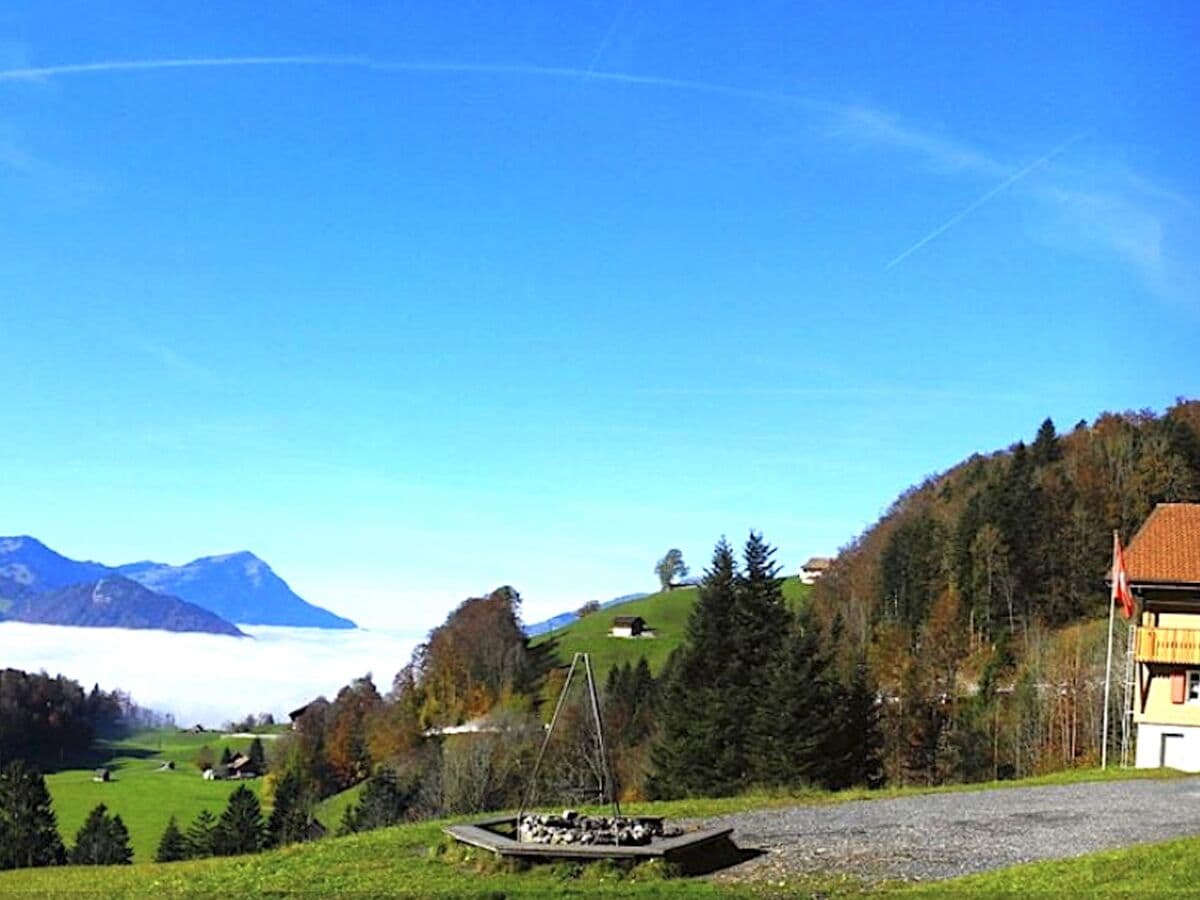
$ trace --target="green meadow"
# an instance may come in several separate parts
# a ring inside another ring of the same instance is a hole
[[[656,863],[625,871],[609,865],[556,864],[525,868],[496,861],[487,853],[454,845],[440,831],[448,820],[402,826],[343,838],[332,838],[254,856],[120,867],[66,867],[0,873],[0,893],[47,898],[85,892],[117,897],[205,894],[226,896],[292,893],[452,897],[573,897],[782,896],[791,895],[854,896],[865,894],[993,895],[1007,893],[1116,895],[1136,891],[1142,895],[1194,890],[1194,861],[1200,852],[1200,837],[1065,860],[1025,865],[977,876],[916,886],[895,884],[867,885],[847,877],[803,877],[780,882],[731,885],[703,879],[673,878]],[[879,791],[807,792],[800,794],[751,794],[738,797],[637,804],[630,811],[681,818],[800,803],[835,803],[924,792],[917,788]],[[1171,772],[1076,770],[1021,782],[947,787],[944,791],[978,790],[990,787],[1065,783],[1104,779],[1177,777]]]
[[[698,589],[693,586],[657,593],[595,612],[567,626],[534,639],[533,644],[538,645],[552,640],[557,642],[558,657],[567,663],[575,652],[589,652],[597,677],[602,682],[611,668],[627,662],[634,663],[644,655],[654,675],[661,671],[672,651],[683,643],[691,610],[697,598]],[[613,618],[619,616],[641,616],[654,632],[654,637],[618,638],[609,636]],[[798,577],[782,579],[783,598],[794,608],[802,603],[811,588],[801,583]]]
[[[136,735],[121,741],[100,744],[92,767],[60,771],[46,776],[63,840],[70,846],[90,810],[101,802],[122,818],[130,833],[135,862],[152,861],[161,834],[172,814],[184,829],[203,808],[219,816],[231,792],[241,783],[258,793],[260,781],[204,781],[194,761],[201,748],[207,745],[218,759],[225,745],[233,751],[246,750],[252,739],[227,737],[214,732],[195,734],[167,730],[157,730]],[[112,771],[112,780],[104,784],[93,781],[94,768],[104,765]],[[158,771],[168,760],[176,764],[173,771]],[[268,754],[271,748],[269,739],[263,741]]]

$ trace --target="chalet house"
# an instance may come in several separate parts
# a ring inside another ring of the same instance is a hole
[[[613,637],[628,638],[639,637],[647,633],[645,620],[638,616],[616,616],[608,634]]]
[[[298,731],[302,730],[304,717],[311,711],[318,710],[329,706],[328,701],[323,697],[318,697],[299,707],[288,713],[292,731]]]
[[[1133,717],[1136,728],[1136,767],[1141,768],[1167,767],[1200,773],[1200,503],[1167,503],[1158,505],[1134,537],[1124,555],[1129,581],[1140,606],[1134,644],[1136,687]]]
[[[831,566],[833,561],[830,557],[812,557],[802,565],[800,576],[802,584],[812,584],[824,575]]]
[[[228,777],[237,779],[248,778],[256,778],[260,774],[253,765],[249,757],[242,753],[238,753],[233,757],[228,766]]]

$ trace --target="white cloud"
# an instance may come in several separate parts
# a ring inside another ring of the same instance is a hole
[[[5,667],[60,674],[79,681],[87,690],[96,682],[105,690],[120,688],[144,706],[173,714],[181,725],[198,722],[212,727],[249,713],[270,712],[279,717],[318,695],[332,696],[352,679],[371,672],[381,693],[389,689],[395,673],[408,662],[412,649],[421,639],[409,633],[360,630],[329,630],[256,626],[239,626],[252,638],[242,639],[207,634],[100,628],[83,628],[0,622],[0,659]]]

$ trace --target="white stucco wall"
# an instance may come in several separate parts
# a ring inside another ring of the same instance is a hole
[[[1181,771],[1200,772],[1200,727],[1184,725],[1166,725],[1142,722],[1137,725],[1136,768],[1158,768],[1163,765],[1164,735],[1168,736],[1167,751],[1171,757],[1166,762]]]

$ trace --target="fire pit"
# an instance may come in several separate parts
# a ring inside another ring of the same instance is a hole
[[[444,828],[445,832],[460,842],[488,850],[505,857],[584,860],[611,859],[636,861],[657,858],[678,864],[686,871],[699,861],[709,863],[736,850],[729,838],[732,828],[690,831],[664,824],[663,818],[627,816],[621,813],[615,781],[606,750],[598,695],[588,653],[575,653],[528,782],[524,800],[517,814]],[[529,812],[538,774],[551,738],[555,730],[574,676],[581,670],[585,680],[594,730],[600,780],[595,794],[602,803],[606,797],[614,812],[611,816],[582,814],[570,808],[559,814]]]
[[[524,828],[518,828],[516,817],[502,817],[470,824],[447,826],[445,832],[460,842],[491,851],[499,856],[548,861],[561,860],[579,861],[609,859],[636,862],[658,858],[679,865],[685,871],[698,868],[709,858],[729,854],[731,828],[690,831],[663,826],[662,819],[627,817],[615,825],[609,817],[578,816],[577,820],[587,820],[574,827],[562,827],[536,821],[542,819],[565,821],[567,817],[528,814],[523,818]],[[635,832],[640,843],[616,843],[616,837],[623,832],[633,840]],[[538,836],[531,840],[518,839],[522,831]]]

